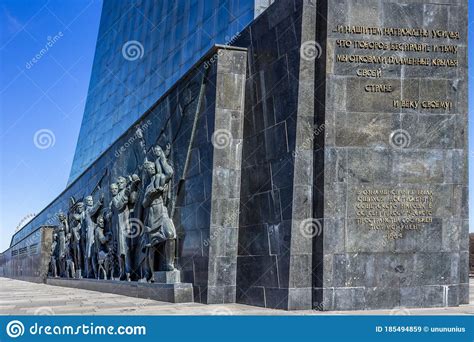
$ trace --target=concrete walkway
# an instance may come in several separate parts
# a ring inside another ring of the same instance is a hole
[[[346,311],[321,312],[313,310],[292,312],[280,310],[273,310],[238,304],[206,305],[194,303],[182,304],[173,304],[98,292],[39,284],[4,278],[0,278],[0,315],[278,315],[341,314],[359,315],[372,314],[431,315],[455,315],[474,314],[474,278],[470,283],[470,304],[459,307],[420,309],[409,309],[401,308],[390,310]]]

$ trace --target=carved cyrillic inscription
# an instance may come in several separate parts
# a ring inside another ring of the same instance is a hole
[[[353,25],[338,25],[331,31],[343,37],[335,40],[336,52],[334,58],[335,63],[346,64],[359,64],[360,68],[354,70],[357,77],[383,79],[386,68],[401,67],[458,68],[460,64],[458,60],[460,33],[456,31],[415,28],[372,27]],[[387,107],[394,109],[413,109],[427,112],[435,110],[453,111],[453,103],[445,98],[438,98],[434,97],[418,99],[410,97],[387,101]],[[361,91],[369,93],[376,93],[382,96],[400,89],[387,82],[378,82],[373,84],[365,85]]]
[[[432,223],[433,219],[433,190],[411,189],[406,189],[372,188],[370,189],[361,189],[357,191],[354,207],[356,215],[356,223],[361,226],[384,233],[387,239],[397,239],[402,238],[404,230],[419,230],[426,224]]]

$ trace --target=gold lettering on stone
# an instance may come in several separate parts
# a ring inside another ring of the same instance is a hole
[[[446,59],[436,58],[432,59],[428,58],[412,57],[386,56],[364,55],[357,55],[337,54],[336,61],[342,63],[357,63],[374,64],[395,65],[418,66],[422,66],[429,67],[433,66],[440,67],[458,67],[459,64],[457,59]]]
[[[369,84],[364,87],[364,88],[366,92],[377,93],[389,93],[393,91],[392,85],[388,84]]]
[[[358,77],[375,78],[381,78],[382,76],[382,69],[378,68],[380,69],[358,69],[356,72],[356,73]]]
[[[404,100],[395,100],[392,102],[394,108],[411,109],[418,109],[420,108],[426,110],[439,109],[446,110],[450,110],[454,107],[452,101],[442,100],[425,100],[421,101],[415,100],[408,100],[402,99]]]
[[[343,35],[356,36],[363,38],[359,40],[343,39],[338,39],[335,41],[338,48],[347,50],[384,51],[390,51],[394,53],[393,56],[364,54],[344,54],[336,53],[336,61],[339,63],[354,63],[379,64],[401,66],[415,66],[436,67],[455,68],[459,67],[459,61],[455,58],[441,58],[437,55],[435,59],[425,56],[403,56],[402,52],[408,52],[414,54],[427,54],[431,53],[442,54],[457,57],[459,47],[453,43],[460,39],[460,33],[456,31],[434,29],[410,28],[372,27],[352,25],[337,25],[332,32]],[[431,44],[426,42],[399,42],[374,40],[364,40],[367,36],[394,37],[404,38],[409,37],[416,39],[430,38],[437,41]]]
[[[410,28],[388,27],[370,27],[359,25],[337,25],[331,32],[342,34],[361,35],[388,36],[389,37],[411,37],[424,38],[445,39],[460,40],[460,33],[456,31],[441,30],[437,29],[430,30],[419,28]]]
[[[422,229],[424,225],[432,223],[433,219],[433,191],[424,189],[404,189],[374,188],[372,189],[361,189],[357,191],[354,207],[356,215],[356,223],[361,226],[373,230],[382,232],[388,240],[401,239],[404,235],[403,232],[407,230],[418,230]]]
[[[426,53],[435,52],[433,53],[458,54],[458,45],[431,45],[424,43],[396,43],[390,42],[370,41],[366,41],[336,40],[336,46],[343,48],[352,48],[364,50],[372,50],[395,51],[411,52]]]

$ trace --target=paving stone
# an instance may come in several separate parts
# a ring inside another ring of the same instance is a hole
[[[335,311],[330,313],[314,310],[290,311],[261,308],[238,304],[213,304],[207,305],[196,303],[187,303],[173,304],[151,300],[129,297],[79,289],[75,289],[74,294],[70,295],[69,288],[40,284],[5,278],[0,278],[0,315],[29,315],[33,314],[66,315],[220,315],[305,315],[338,314],[372,315],[397,314],[394,310]],[[457,307],[418,309],[409,309],[411,315],[474,315],[474,279],[470,280],[470,304]],[[54,298],[55,305],[50,305],[42,299],[47,297]],[[276,301],[283,295],[273,293],[271,299]],[[286,307],[276,302],[275,306]]]

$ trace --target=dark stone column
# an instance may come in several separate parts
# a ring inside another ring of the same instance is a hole
[[[182,281],[194,283],[195,301],[205,303],[235,303],[238,228],[239,216],[241,157],[242,152],[244,87],[247,62],[247,54],[244,49],[221,46],[212,51],[203,62],[204,66],[201,71],[206,75],[202,90],[203,95],[191,143],[191,152],[188,169],[182,183],[183,192],[177,202],[176,222],[183,232],[179,263],[184,275]]]
[[[214,123],[214,129],[211,140],[213,146],[211,208],[211,219],[209,243],[209,270],[207,303],[234,303],[236,295],[237,249],[240,206],[240,190],[243,125],[243,115],[245,92],[245,81],[247,62],[247,55],[246,51],[219,49],[218,52],[216,86],[216,103]]]
[[[325,310],[343,310],[406,307],[426,307],[459,305],[468,301],[467,250],[468,229],[467,218],[467,76],[466,72],[467,30],[467,0],[436,4],[426,1],[367,1],[343,0],[329,2],[327,20],[327,50],[325,110],[324,179],[316,179],[323,192],[324,232],[315,248],[317,256],[313,278],[319,280],[317,306]],[[353,62],[354,56],[385,57],[402,62]],[[363,42],[372,43],[403,44],[402,48],[363,47]],[[457,61],[458,65],[437,65],[434,59]],[[448,101],[448,108],[436,108],[433,101]],[[408,58],[423,58],[427,60],[413,66]],[[399,30],[419,29],[421,33],[405,34]],[[411,48],[425,46],[431,50],[416,51]],[[361,34],[355,26],[371,30]],[[342,44],[340,40],[351,41],[350,45]],[[440,45],[455,50],[443,51]],[[441,30],[436,37],[432,30]],[[417,201],[426,197],[426,203]],[[414,203],[423,204],[415,209]],[[424,217],[427,222],[417,222]]]

